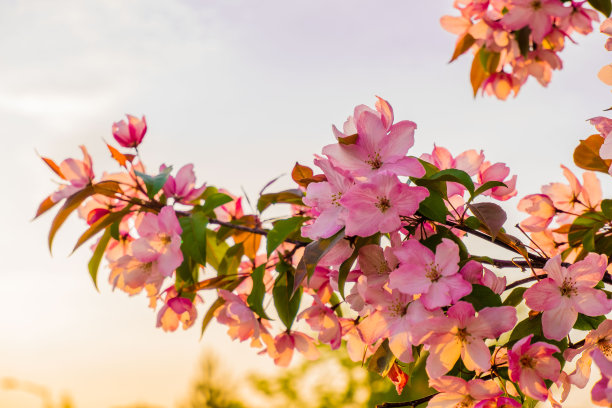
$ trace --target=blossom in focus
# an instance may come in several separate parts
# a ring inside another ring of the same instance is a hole
[[[451,407],[472,408],[476,406],[480,401],[492,399],[502,394],[502,392],[498,385],[493,381],[487,381],[480,379],[476,379],[468,381],[454,376],[445,376],[429,380],[429,385],[440,392],[429,401],[427,408],[447,408]]]
[[[451,240],[444,238],[436,248],[435,254],[429,249],[414,239],[410,239],[394,252],[401,265],[390,274],[389,287],[411,295],[421,294],[421,300],[426,308],[431,310],[452,304],[471,292],[472,288],[471,284],[464,280],[461,274],[458,274],[459,250],[458,246]]]
[[[564,352],[564,358],[568,361],[572,361],[575,356],[582,353],[581,357],[577,360],[575,370],[569,374],[569,381],[573,384],[580,388],[584,388],[589,380],[591,370],[592,354],[595,350],[599,350],[609,358],[612,358],[612,320],[607,319],[601,323],[596,329],[588,333],[585,339],[584,345],[577,349],[569,348]]]
[[[166,196],[174,198],[178,201],[184,203],[188,203],[198,198],[206,188],[205,184],[198,188],[195,187],[195,175],[193,171],[193,164],[189,164],[184,166],[178,171],[175,177],[169,175],[163,187],[163,190]],[[165,166],[161,167],[160,171],[164,170]]]
[[[484,195],[488,195],[496,199],[503,201],[507,200],[513,197],[517,194],[516,187],[516,182],[517,176],[515,175],[508,179],[505,178],[509,176],[510,170],[504,163],[498,163],[492,164],[489,162],[484,162],[479,169],[478,178],[480,184],[484,184],[489,181],[497,181],[505,183],[507,187],[500,186],[491,188],[482,194]]]
[[[607,299],[606,293],[593,287],[603,278],[607,265],[607,256],[591,253],[584,259],[566,268],[561,265],[561,257],[558,255],[547,261],[543,269],[548,274],[547,278],[541,280],[526,290],[524,296],[527,306],[533,310],[543,311],[542,318],[543,335],[550,339],[560,340],[567,336],[577,319],[579,312],[588,316],[597,316],[604,315],[612,311],[612,300]]]
[[[535,43],[541,43],[545,36],[551,32],[554,17],[563,17],[567,16],[571,13],[571,9],[563,6],[559,0],[512,0],[509,12],[505,14],[501,21],[504,26],[511,30],[518,30],[526,26],[530,26]]]
[[[274,360],[275,364],[282,367],[287,367],[291,362],[294,350],[296,350],[302,354],[307,360],[316,360],[319,356],[319,352],[316,347],[313,339],[309,336],[298,331],[284,332],[278,335],[274,338],[273,342],[268,345],[267,352]]]
[[[127,148],[132,147],[137,147],[142,141],[147,130],[146,120],[144,116],[140,119],[137,118],[128,114],[127,116],[128,120],[127,124],[124,119],[122,121],[113,123],[112,130],[113,136],[120,145]]]
[[[225,303],[214,312],[218,322],[228,326],[228,334],[233,340],[238,339],[242,342],[250,338],[258,339],[260,335],[260,323],[257,316],[248,306],[246,302],[247,295],[237,295],[226,290],[220,289],[219,294],[220,298],[224,299]]]
[[[532,334],[518,341],[508,353],[510,379],[515,382],[518,382],[520,388],[525,394],[534,399],[541,401],[545,401],[548,397],[548,390],[544,382],[545,378],[556,382],[560,374],[561,368],[559,361],[551,354],[560,352],[558,347],[545,342],[538,342],[531,344]]]
[[[139,260],[143,262],[156,262],[161,273],[165,276],[170,276],[175,269],[183,262],[183,256],[180,249],[181,241],[181,235],[182,231],[174,210],[171,206],[167,206],[162,208],[158,215],[151,213],[146,213],[137,227],[140,238],[134,241],[132,248],[134,256]]]
[[[605,355],[599,350],[595,350],[593,353],[593,359],[599,368],[602,375],[602,378],[593,387],[591,395],[593,403],[599,406],[604,406],[608,407],[612,406],[612,362],[609,357]]]
[[[447,311],[447,317],[435,317],[419,323],[414,329],[415,342],[429,345],[429,356],[427,360],[426,369],[430,378],[437,378],[447,373],[455,364],[460,356],[467,370],[481,372],[489,370],[491,366],[491,354],[483,339],[488,338],[492,339],[513,328],[517,321],[516,310],[512,306],[488,307],[480,310],[477,317],[474,307],[469,302],[459,301]]]
[[[417,210],[421,201],[429,195],[429,191],[425,187],[409,186],[401,182],[395,174],[384,172],[372,176],[369,181],[357,184],[345,193],[340,200],[340,204],[344,206],[347,210],[345,235],[350,236],[356,235],[366,237],[378,232],[386,233],[398,230],[401,226],[400,216],[412,216]]]

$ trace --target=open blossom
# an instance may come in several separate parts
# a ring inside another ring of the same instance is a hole
[[[112,132],[114,137],[119,144],[124,147],[137,147],[142,141],[147,130],[147,124],[144,116],[140,119],[129,114],[125,116],[129,119],[127,123],[123,120],[114,123],[112,127]]]
[[[571,9],[563,6],[561,2],[557,0],[512,0],[510,11],[502,17],[502,22],[509,30],[518,30],[528,25],[531,29],[534,41],[541,43],[545,36],[549,34],[552,29],[552,25],[554,17],[564,17],[570,14]]]
[[[70,185],[61,185],[59,189],[51,195],[51,199],[53,202],[57,202],[81,190],[91,183],[95,176],[94,175],[91,157],[84,146],[79,146],[83,154],[83,160],[81,160],[70,158],[64,160],[60,163],[59,168],[62,178],[67,181]]]
[[[376,107],[376,111],[364,105],[360,105],[355,108],[354,118],[349,118],[343,129],[349,134],[340,132],[334,127],[334,132],[339,139],[339,143],[325,146],[322,151],[332,162],[337,167],[347,170],[356,176],[367,176],[378,171],[387,171],[401,176],[422,177],[425,171],[417,159],[405,156],[414,143],[414,132],[416,124],[409,121],[403,121],[393,124],[393,110],[386,100],[379,98]],[[357,133],[357,138],[354,144],[346,144],[342,142],[344,138],[349,137]]]
[[[577,360],[575,370],[569,374],[569,381],[573,384],[580,388],[584,388],[589,380],[591,369],[592,355],[595,350],[599,350],[608,358],[612,359],[612,320],[608,319],[601,323],[596,330],[589,332],[586,337],[584,345],[578,349],[568,348],[564,353],[564,358],[568,361],[572,361],[575,356],[582,353],[581,357]]]
[[[163,292],[165,293],[164,305],[158,313],[157,322],[157,327],[161,327],[165,331],[174,331],[178,328],[179,324],[182,324],[183,329],[187,329],[193,325],[197,317],[197,311],[195,307],[195,304],[203,300],[197,294],[193,301],[187,298],[179,296],[174,286],[172,286]]]
[[[568,214],[558,215],[557,221],[560,223],[572,222],[575,216],[589,210],[597,210],[600,204],[602,197],[601,187],[599,182],[594,173],[589,171],[583,173],[583,184],[581,184],[576,176],[566,167],[562,165],[563,173],[570,185],[559,183],[551,183],[542,187],[542,192],[552,200],[556,208]]]
[[[530,217],[520,222],[520,224],[523,229],[529,232],[537,232],[545,230],[552,221],[556,213],[556,210],[552,201],[546,194],[533,194],[526,196],[520,200],[517,206],[519,210],[530,214]]]
[[[193,171],[193,164],[189,164],[184,166],[178,171],[175,177],[169,175],[163,187],[163,190],[166,196],[174,198],[178,201],[184,203],[188,203],[198,198],[206,188],[205,184],[198,188],[195,187],[195,175]],[[161,171],[166,167],[163,165]]]
[[[483,194],[502,201],[508,200],[517,194],[516,187],[516,182],[517,176],[515,175],[508,179],[505,178],[509,176],[510,170],[504,163],[498,163],[492,164],[489,162],[484,162],[479,169],[478,179],[480,184],[483,184],[489,181],[496,181],[503,182],[508,187],[498,186],[486,191]]]
[[[612,311],[612,301],[608,299],[603,291],[593,288],[603,278],[607,265],[607,256],[591,253],[583,260],[575,263],[567,268],[561,265],[561,257],[558,255],[547,261],[543,269],[548,274],[547,278],[541,280],[527,290],[524,294],[526,305],[533,310],[543,311],[542,320],[543,333],[548,339],[560,340],[567,336],[577,319],[579,312],[588,316],[597,316],[604,315]]]
[[[459,272],[459,247],[451,240],[444,238],[436,248],[435,254],[429,249],[414,239],[408,240],[399,248],[394,251],[400,262],[400,266],[390,274],[389,287],[411,295],[422,294],[421,300],[427,309],[432,310],[436,308],[453,304],[472,290],[471,284],[464,280]]]
[[[469,175],[473,176],[477,174],[479,169],[484,161],[484,156],[482,151],[471,150],[465,151],[454,158],[446,148],[433,145],[435,146],[431,154],[425,154],[421,155],[421,159],[426,161],[434,165],[440,170],[451,169],[456,169],[464,171]],[[458,194],[462,194],[467,189],[459,183],[447,182],[447,191],[448,197]]]
[[[501,294],[504,292],[506,285],[506,276],[499,277],[492,271],[484,267],[476,261],[470,260],[461,268],[460,272],[464,279],[470,283],[485,286],[491,289],[494,293]]]
[[[247,295],[237,295],[226,290],[220,289],[219,294],[220,298],[224,299],[225,303],[214,312],[218,322],[228,326],[228,334],[233,340],[238,339],[242,342],[250,338],[257,339],[260,335],[260,323],[257,316],[248,306],[246,302]]]
[[[427,360],[426,369],[430,378],[437,378],[449,371],[461,357],[467,369],[482,372],[489,370],[491,366],[491,354],[483,339],[488,338],[497,338],[503,333],[513,328],[517,321],[516,310],[512,306],[490,307],[480,310],[477,317],[474,307],[468,302],[461,301],[449,308],[446,317],[436,317],[424,321],[414,328],[415,341],[429,345],[429,356]]]
[[[341,344],[342,329],[340,321],[332,309],[326,306],[315,296],[313,304],[311,307],[304,310],[297,317],[297,319],[305,319],[311,328],[319,333],[318,338],[319,342],[330,344],[332,349],[338,349]]]
[[[298,331],[293,331],[289,332],[284,332],[276,336],[273,341],[268,345],[267,352],[274,360],[275,364],[282,367],[286,367],[290,364],[293,355],[294,349],[300,352],[307,360],[316,360],[319,356],[319,352],[315,346],[313,339],[309,336]]]
[[[345,171],[333,166],[329,160],[324,158],[316,158],[314,161],[316,165],[322,169],[327,181],[321,182],[313,182],[309,184],[306,191],[306,195],[303,200],[304,204],[312,208],[313,211],[317,213],[317,216],[312,224],[303,226],[302,231],[303,236],[316,240],[317,239],[330,237],[340,230],[344,225],[344,219],[346,215],[346,209],[340,204],[340,200],[345,192],[354,184],[353,178]]]
[[[476,379],[468,381],[454,376],[445,376],[435,379],[430,379],[429,385],[439,391],[430,401],[427,406],[429,408],[448,408],[452,407],[471,408],[475,407],[481,401],[492,399],[502,394],[502,392],[498,385],[493,381],[487,381],[480,379]]]
[[[604,355],[600,350],[595,350],[593,353],[593,359],[600,369],[602,376],[601,380],[596,383],[592,390],[591,394],[593,403],[599,406],[604,406],[608,407],[612,406],[612,361],[609,356]]]
[[[172,207],[167,206],[162,208],[158,215],[150,213],[146,213],[137,227],[137,231],[140,236],[132,245],[133,253],[138,260],[144,262],[156,262],[160,272],[165,276],[170,276],[175,269],[182,263],[183,259],[182,253],[180,249],[181,241],[180,235],[182,231],[175,213]]]
[[[373,176],[369,181],[357,184],[345,193],[340,200],[340,204],[344,206],[347,210],[345,235],[350,236],[354,235],[363,236],[369,236],[377,232],[387,233],[397,231],[401,226],[400,216],[412,216],[417,210],[421,201],[430,194],[425,187],[409,186],[401,182],[395,174],[383,172]]]

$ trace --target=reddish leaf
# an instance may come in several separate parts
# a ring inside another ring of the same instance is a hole
[[[493,240],[496,238],[507,218],[505,211],[498,205],[493,203],[475,203],[473,204],[467,204],[468,207],[474,215],[488,230]]]
[[[115,148],[107,143],[107,146],[111,154],[111,157],[116,160],[119,164],[120,166],[125,167],[127,168],[126,163],[128,162],[132,162],[135,156],[131,154],[124,154],[120,152]]]
[[[452,57],[449,62],[452,62],[471,48],[471,46],[475,43],[475,39],[468,33],[458,40]]]
[[[261,243],[262,235],[243,231],[235,230],[232,235],[236,244],[243,243],[244,253],[249,259],[254,260]],[[246,226],[250,228],[259,228],[259,219],[254,215],[246,215],[237,220],[237,224]]]
[[[400,395],[408,381],[409,377],[399,366],[395,361],[390,370],[387,375],[387,376],[395,386],[397,394]]]
[[[300,165],[297,161],[291,173],[292,178],[295,182],[301,186],[305,187],[309,184],[302,181],[310,178],[313,176],[313,170],[307,166]]]
[[[471,69],[470,76],[470,80],[472,85],[474,97],[476,96],[479,89],[487,77],[487,74],[484,69],[481,63],[479,53],[474,58]]]
[[[65,176],[64,176],[59,167],[54,161],[50,159],[45,157],[41,157],[41,158],[57,175],[63,179],[66,180]]]
[[[345,145],[351,145],[356,143],[358,138],[358,134],[354,134],[344,137],[339,137],[338,140],[339,143]]]
[[[576,147],[573,157],[576,165],[581,168],[588,170],[598,171],[608,173],[609,166],[612,165],[612,160],[604,160],[600,157],[599,152],[600,148],[604,142],[604,138],[598,134],[590,135],[586,140],[581,140],[579,146]]]
[[[117,193],[121,194],[123,191],[120,186],[120,184],[116,181],[110,180],[106,180],[98,183],[92,186],[96,194],[104,195],[108,197],[115,198]]]
[[[89,185],[67,198],[62,207],[55,216],[50,229],[48,239],[49,250],[51,251],[54,236],[70,214],[79,207],[80,204],[86,199],[96,193],[94,189],[93,185]]]
[[[38,217],[53,207],[58,202],[53,202],[51,199],[51,195],[44,199],[39,206],[35,216],[34,219]]]
[[[228,275],[224,275],[207,279],[196,283],[194,287],[194,291],[197,291],[207,289],[213,289],[224,288],[230,284],[238,280],[243,281],[246,277],[244,276]]]

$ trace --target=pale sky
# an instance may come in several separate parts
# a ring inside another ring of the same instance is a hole
[[[84,223],[74,218],[58,233],[52,258],[45,243],[51,215],[30,223],[39,202],[55,188],[52,174],[38,157],[36,151],[59,162],[68,157],[79,157],[78,144],[85,144],[93,156],[95,172],[114,169],[102,139],[111,140],[110,125],[127,113],[147,116],[149,131],[141,150],[146,164],[153,170],[163,162],[177,166],[193,162],[199,180],[240,193],[242,186],[252,198],[267,181],[290,171],[295,161],[311,165],[312,156],[334,140],[330,124],[341,125],[356,104],[373,104],[378,94],[394,106],[396,120],[409,119],[419,124],[412,155],[430,152],[435,142],[456,154],[469,148],[483,149],[488,160],[506,162],[518,176],[519,196],[539,192],[540,185],[563,180],[559,163],[570,165],[574,146],[594,130],[584,121],[610,106],[610,90],[595,77],[600,67],[609,62],[602,35],[576,36],[579,45],[569,44],[563,53],[564,71],[556,72],[547,90],[531,79],[516,99],[502,102],[489,98],[472,99],[469,81],[469,55],[448,65],[456,39],[439,26],[439,17],[452,12],[452,1],[276,0],[127,1],[5,0],[0,5],[0,117],[3,153],[0,161],[6,196],[2,203],[0,249],[4,264],[0,271],[0,378],[13,377],[46,385],[54,395],[69,393],[80,408],[105,408],[143,401],[169,408],[187,393],[202,349],[213,349],[238,371],[257,368],[268,370],[272,366],[266,357],[259,357],[245,344],[232,343],[219,325],[213,324],[201,342],[198,328],[169,334],[155,328],[155,313],[146,307],[147,299],[109,290],[106,270],[100,270],[100,295],[94,289],[85,267],[91,253],[85,248],[67,257]],[[40,407],[35,398],[0,390],[0,406]],[[506,203],[512,225],[519,221],[515,199]],[[604,190],[611,195],[610,178],[603,180]],[[285,176],[278,188],[291,185]]]

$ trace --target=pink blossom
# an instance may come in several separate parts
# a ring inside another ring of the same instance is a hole
[[[475,405],[474,408],[521,408],[522,404],[518,401],[512,398],[499,396],[492,399],[484,400]]]
[[[156,262],[161,273],[165,276],[170,276],[175,269],[183,262],[183,256],[180,247],[181,243],[181,239],[180,235],[182,231],[175,213],[172,207],[168,206],[162,208],[158,215],[151,213],[146,213],[137,227],[137,231],[140,236],[133,244],[133,251],[134,255],[139,261],[146,262]]]
[[[319,352],[315,346],[313,339],[309,336],[303,333],[296,331],[284,332],[275,337],[273,343],[269,344],[267,351],[269,355],[273,358],[276,365],[283,367],[287,367],[291,362],[294,350],[297,349],[303,356],[309,360],[314,360],[318,358]]]
[[[91,183],[95,176],[94,176],[91,157],[84,146],[79,146],[83,154],[83,161],[71,158],[66,159],[59,164],[59,169],[64,179],[70,184],[68,185],[62,184],[58,190],[51,195],[51,199],[53,202],[57,202],[72,195],[81,190]]]
[[[499,277],[489,269],[485,268],[478,262],[471,260],[466,263],[460,272],[464,279],[470,283],[485,286],[491,289],[494,293],[501,294],[504,292],[506,285],[506,276]]]
[[[608,300],[604,291],[592,288],[603,278],[607,265],[607,256],[591,253],[583,260],[575,263],[567,268],[561,265],[561,257],[558,255],[547,261],[543,269],[549,276],[529,288],[524,294],[526,305],[533,310],[543,311],[542,320],[543,333],[548,339],[560,340],[568,334],[576,321],[579,312],[588,316],[597,316],[604,315],[612,311],[612,301]]]
[[[112,132],[114,137],[119,144],[124,147],[137,147],[141,142],[147,130],[147,125],[144,115],[141,120],[128,114],[127,116],[128,120],[127,124],[124,120],[114,123],[112,127]]]
[[[426,308],[432,310],[442,306],[450,305],[471,292],[471,284],[465,281],[461,275],[457,273],[459,269],[459,248],[453,241],[443,238],[442,243],[437,246],[435,256],[432,251],[414,239],[408,240],[399,248],[394,251],[400,262],[400,266],[390,274],[389,287],[410,295],[422,294],[421,299]]]
[[[499,181],[504,183],[508,187],[499,186],[488,190],[482,195],[488,195],[496,199],[503,201],[507,200],[517,194],[516,187],[516,174],[509,179],[505,178],[509,176],[510,169],[503,163],[498,163],[492,164],[489,162],[484,162],[479,169],[478,179],[480,184],[483,184],[489,181]]]
[[[198,188],[195,188],[195,175],[193,171],[193,164],[189,164],[182,167],[177,173],[176,177],[169,175],[163,187],[163,191],[167,197],[171,197],[182,203],[188,203],[198,198],[206,188],[205,184]],[[166,167],[162,166],[161,171]]]
[[[353,319],[339,318],[342,326],[342,336],[346,343],[347,352],[351,361],[358,362],[364,361],[376,351],[376,344],[371,345],[366,342],[359,327]]]
[[[322,150],[323,154],[329,157],[334,166],[347,170],[356,176],[367,176],[378,171],[387,171],[399,175],[417,177],[423,176],[425,171],[417,159],[405,156],[414,143],[414,132],[416,124],[409,121],[403,121],[393,124],[393,112],[391,106],[384,100],[379,98],[376,105],[377,111],[374,111],[366,106],[362,105],[356,107],[354,117],[349,119],[345,125],[345,131],[348,135],[339,131],[334,127],[334,132],[338,138],[343,138],[357,133],[357,141],[353,144],[338,143],[326,146]]]
[[[260,323],[257,316],[248,306],[246,302],[247,295],[236,295],[226,290],[221,289],[218,296],[226,302],[214,312],[218,322],[228,326],[228,334],[233,340],[238,339],[242,342],[250,338],[257,339],[260,335]]]
[[[297,317],[297,319],[305,319],[311,328],[319,333],[318,338],[319,342],[330,344],[332,349],[338,349],[341,344],[342,328],[339,320],[333,310],[326,306],[316,297],[314,299],[313,305],[300,313]]]
[[[575,356],[582,353],[581,357],[577,360],[575,370],[569,374],[569,381],[573,384],[580,388],[584,388],[589,380],[591,368],[592,355],[595,350],[601,350],[607,357],[612,357],[612,320],[607,319],[603,322],[594,330],[587,334],[584,345],[578,349],[568,348],[564,353],[564,358],[568,361],[572,361]]]
[[[552,201],[546,194],[533,194],[526,196],[520,200],[517,206],[518,210],[530,214],[530,217],[520,222],[520,224],[523,229],[529,232],[537,232],[545,230],[552,221],[556,213],[556,210]]]
[[[571,223],[576,216],[588,210],[597,210],[602,198],[601,187],[598,180],[593,172],[583,172],[583,186],[579,181],[575,175],[566,167],[562,165],[563,173],[570,185],[559,183],[551,183],[542,187],[541,191],[553,201],[555,207],[566,214],[559,215],[557,221],[560,223]]]
[[[565,17],[561,18],[558,24],[559,28],[569,35],[573,30],[581,34],[586,35],[592,32],[592,24],[594,21],[599,22],[599,18],[598,13],[594,10],[583,7],[583,6],[586,1],[579,2],[573,0],[570,8],[571,12]]]
[[[510,379],[515,382],[518,382],[520,388],[525,394],[534,399],[542,401],[546,400],[548,396],[548,390],[543,379],[548,379],[554,382],[558,379],[561,369],[559,361],[551,354],[560,352],[560,350],[555,346],[545,342],[538,342],[531,344],[532,334],[518,341],[508,353]]]
[[[600,369],[602,376],[601,380],[596,383],[592,390],[591,394],[593,403],[599,406],[603,406],[610,407],[612,404],[612,362],[609,357],[605,355],[599,350],[595,350],[593,353],[593,359]]]
[[[553,17],[565,17],[571,13],[571,9],[562,5],[558,0],[511,0],[512,6],[509,11],[502,19],[502,23],[510,30],[518,30],[528,25],[531,29],[533,38],[536,43],[541,43],[545,36],[549,34],[552,29]]]
[[[430,378],[436,378],[448,372],[461,357],[467,369],[482,372],[489,370],[491,366],[491,356],[488,348],[484,341],[485,338],[497,338],[503,333],[513,328],[517,321],[516,310],[512,306],[491,307],[480,310],[477,317],[474,307],[468,302],[461,301],[449,308],[446,317],[437,317],[421,322],[413,331],[416,342],[427,344],[429,348],[429,356],[427,360],[426,369]]]
[[[161,327],[165,331],[175,331],[181,322],[184,330],[190,327],[194,324],[197,317],[197,312],[194,305],[202,300],[197,294],[193,301],[187,298],[179,296],[173,285],[165,291],[165,303],[158,313],[157,322],[157,327]]]
[[[484,160],[484,156],[481,150],[479,154],[476,150],[471,150],[465,151],[454,158],[446,148],[435,146],[431,154],[425,154],[421,155],[421,159],[426,161],[434,165],[440,170],[451,169],[456,169],[464,171],[469,175],[472,176],[476,175]],[[456,194],[462,194],[465,188],[462,184],[449,182],[447,184],[447,194],[450,197]]]
[[[488,381],[477,379],[468,381],[454,376],[445,376],[429,380],[429,385],[439,391],[430,401],[427,408],[448,408],[452,407],[473,408],[478,402],[496,397],[502,394],[502,392],[497,384],[493,381]]]
[[[111,271],[109,280],[114,290],[115,286],[130,295],[135,295],[145,289],[151,301],[151,306],[155,305],[155,299],[159,293],[164,280],[167,277],[160,272],[158,262],[144,262],[129,254],[126,254],[109,263]]]
[[[357,184],[345,193],[340,200],[340,204],[346,208],[348,213],[345,220],[346,226],[345,235],[369,236],[377,232],[387,233],[398,230],[401,226],[400,216],[412,216],[417,210],[421,201],[430,194],[425,187],[409,186],[401,182],[395,174],[382,172],[373,176],[370,181]]]
[[[307,188],[306,195],[303,200],[304,204],[312,208],[317,215],[313,223],[302,227],[302,235],[314,240],[330,237],[340,230],[344,225],[344,219],[346,215],[346,209],[340,204],[340,200],[345,192],[354,184],[353,178],[347,172],[333,166],[329,160],[324,158],[318,158],[314,160],[316,165],[322,169],[326,177],[327,181],[323,182],[310,183]]]

